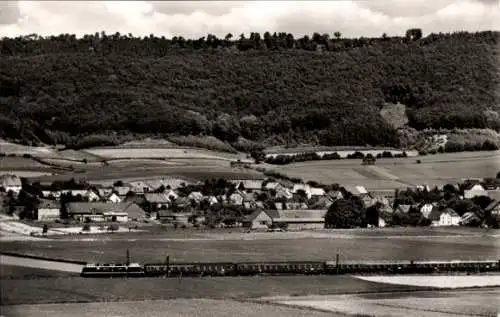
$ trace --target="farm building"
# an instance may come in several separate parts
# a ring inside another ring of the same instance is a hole
[[[113,190],[116,194],[117,193],[120,198],[125,198],[126,196],[132,189],[130,186],[117,186],[113,188]]]
[[[336,199],[342,199],[344,198],[342,192],[338,190],[332,190],[334,191],[329,191],[326,195],[331,198],[335,200]]]
[[[276,216],[276,212],[274,211],[270,211],[258,210],[247,216],[243,221],[243,227],[245,227],[251,229],[265,229],[270,228],[273,222],[272,215]]]
[[[0,176],[0,187],[4,188],[6,192],[12,191],[16,195],[20,193],[22,186],[21,180],[18,176],[11,174],[7,174]]]
[[[395,196],[395,190],[370,190],[369,193],[372,197],[383,197],[389,199],[393,199]]]
[[[120,203],[116,204],[102,203],[68,203],[67,206],[68,215],[72,218],[82,222],[86,222],[90,221],[95,222],[109,221],[126,222],[130,219],[136,220],[145,218],[145,213],[138,205],[131,203]]]
[[[461,216],[460,225],[466,225],[476,223],[480,223],[480,218],[473,212],[467,212]]]
[[[368,191],[362,186],[345,186],[344,188],[353,195],[355,196],[359,196],[368,195]]]
[[[175,213],[169,210],[162,210],[158,211],[158,220],[162,222],[163,223],[167,223],[179,225],[187,225],[189,224],[189,220],[193,215],[192,213],[188,212],[179,213]]]
[[[230,182],[234,184],[237,189],[241,189],[248,190],[254,192],[260,192],[262,189],[263,184],[263,180],[231,180]]]
[[[59,191],[42,191],[42,194],[43,198],[50,199],[56,199],[60,198],[61,194],[61,192]]]
[[[434,209],[433,209],[429,216],[429,218],[432,222],[431,226],[457,226],[460,224],[461,218],[453,209],[449,208],[445,208],[445,209],[440,211],[436,208]]]
[[[111,188],[98,188],[97,191],[98,196],[102,197],[103,198],[110,196],[113,192],[113,189]]]
[[[292,193],[294,194],[298,194],[301,190],[305,193],[307,198],[310,199],[314,196],[321,196],[325,195],[325,191],[321,188],[316,188],[311,186],[307,184],[296,184],[293,186]]]
[[[475,184],[477,185],[473,185],[470,189],[464,191],[464,198],[467,199],[472,199],[473,197],[484,196],[488,196],[488,192],[479,184]]]
[[[492,199],[492,200],[496,200],[500,201],[500,188],[498,187],[497,187],[493,189],[486,189],[488,197]]]
[[[293,231],[294,230],[319,229],[323,229],[325,226],[325,216],[328,210],[280,210],[276,211],[279,217],[273,217],[272,220],[273,225],[279,227],[285,227],[289,230]]]
[[[132,191],[137,194],[143,194],[148,192],[152,190],[149,186],[148,184],[147,184],[143,181],[131,181],[133,182],[128,182],[128,185],[130,185]]]
[[[60,204],[52,200],[41,200],[39,204],[38,203],[37,214],[37,220],[40,221],[52,221],[56,220],[60,218]]]
[[[94,191],[86,189],[79,189],[77,190],[63,190],[62,189],[61,194],[70,194],[73,196],[79,196],[89,201],[90,202],[96,202],[100,200],[100,198]]]
[[[145,193],[144,196],[145,201],[151,205],[152,206],[156,206],[157,209],[168,208],[168,207],[171,202],[170,198],[164,193]]]

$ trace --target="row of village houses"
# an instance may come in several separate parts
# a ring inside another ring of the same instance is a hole
[[[184,179],[162,179],[158,180],[128,182],[120,186],[115,186],[111,183],[102,185],[94,189],[43,191],[37,211],[37,219],[41,221],[52,221],[59,219],[61,206],[59,200],[62,194],[67,193],[85,198],[86,202],[78,202],[68,203],[66,207],[69,217],[81,221],[111,221],[124,222],[151,218],[188,224],[188,219],[193,219],[193,212],[174,213],[169,209],[174,201],[177,206],[183,207],[204,201],[211,205],[219,203],[239,206],[256,211],[241,220],[243,226],[256,229],[286,224],[289,230],[324,228],[324,218],[329,207],[337,199],[344,198],[341,191],[328,191],[305,184],[292,184],[288,185],[273,181],[267,182],[260,180],[232,180],[237,190],[229,196],[204,196],[201,192],[193,191],[186,197],[181,197],[176,190],[187,183]],[[452,226],[466,223],[477,218],[475,214],[467,213],[461,217],[450,208],[440,209],[436,203],[420,204],[415,206],[407,205],[399,205],[394,211],[392,207],[395,191],[391,190],[368,191],[362,186],[345,186],[347,191],[361,198],[366,208],[380,202],[383,212],[390,214],[394,212],[407,213],[413,207],[417,209],[436,226]],[[464,198],[471,198],[477,196],[488,196],[494,200],[488,208],[494,215],[500,215],[500,188],[484,187],[478,183],[464,192]],[[22,187],[20,179],[13,175],[5,175],[0,178],[0,187],[15,194],[20,192]],[[271,192],[275,198],[281,198],[281,202],[276,202],[272,210],[266,209],[262,201],[258,201],[256,193]],[[155,212],[146,213],[140,206],[142,201],[155,206]],[[300,194],[307,197],[307,202],[300,202],[293,198]],[[203,217],[198,215],[196,222],[203,223]],[[381,218],[378,226],[385,226],[385,220]],[[162,192],[153,192],[161,187],[166,189]]]

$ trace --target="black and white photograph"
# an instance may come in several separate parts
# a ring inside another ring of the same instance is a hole
[[[172,1],[1,1],[0,6],[0,317],[462,317],[500,317],[500,0]]]

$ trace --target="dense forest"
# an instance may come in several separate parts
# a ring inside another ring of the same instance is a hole
[[[372,145],[399,146],[397,129],[381,117],[380,111],[385,105],[399,103],[406,106],[407,126],[419,130],[430,128],[490,128],[499,131],[500,77],[497,69],[500,32],[433,34],[424,37],[420,29],[412,29],[403,37],[391,37],[347,39],[336,31],[332,36],[316,34],[296,39],[288,33],[243,34],[236,38],[229,34],[222,39],[212,35],[195,40],[176,37],[169,39],[152,35],[143,38],[119,34],[108,35],[103,32],[78,38],[69,34],[47,37],[33,35],[15,38],[3,38],[0,43],[0,137],[29,143],[64,144],[71,146],[84,140],[90,145],[113,143],[123,137],[135,135],[210,135],[237,146],[250,147],[277,144],[304,143],[319,145]]]

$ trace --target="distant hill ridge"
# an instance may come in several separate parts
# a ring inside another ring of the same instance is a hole
[[[203,138],[183,138],[183,142],[211,142],[213,147],[224,147],[247,151],[274,145],[306,144],[328,146],[377,146],[400,147],[400,129],[485,129],[500,130],[500,95],[498,91],[500,76],[497,69],[500,32],[433,34],[424,37],[417,30],[409,30],[406,37],[392,37],[345,39],[337,32],[333,38],[315,33],[312,37],[295,38],[287,33],[256,35],[235,40],[229,35],[222,39],[211,36],[196,40],[154,37],[138,38],[117,34],[88,35],[78,39],[73,34],[44,38],[33,36],[0,40],[0,137],[9,140],[63,144],[80,147],[115,144],[139,136],[166,137],[207,136]],[[392,111],[386,107],[390,104],[402,105]]]

